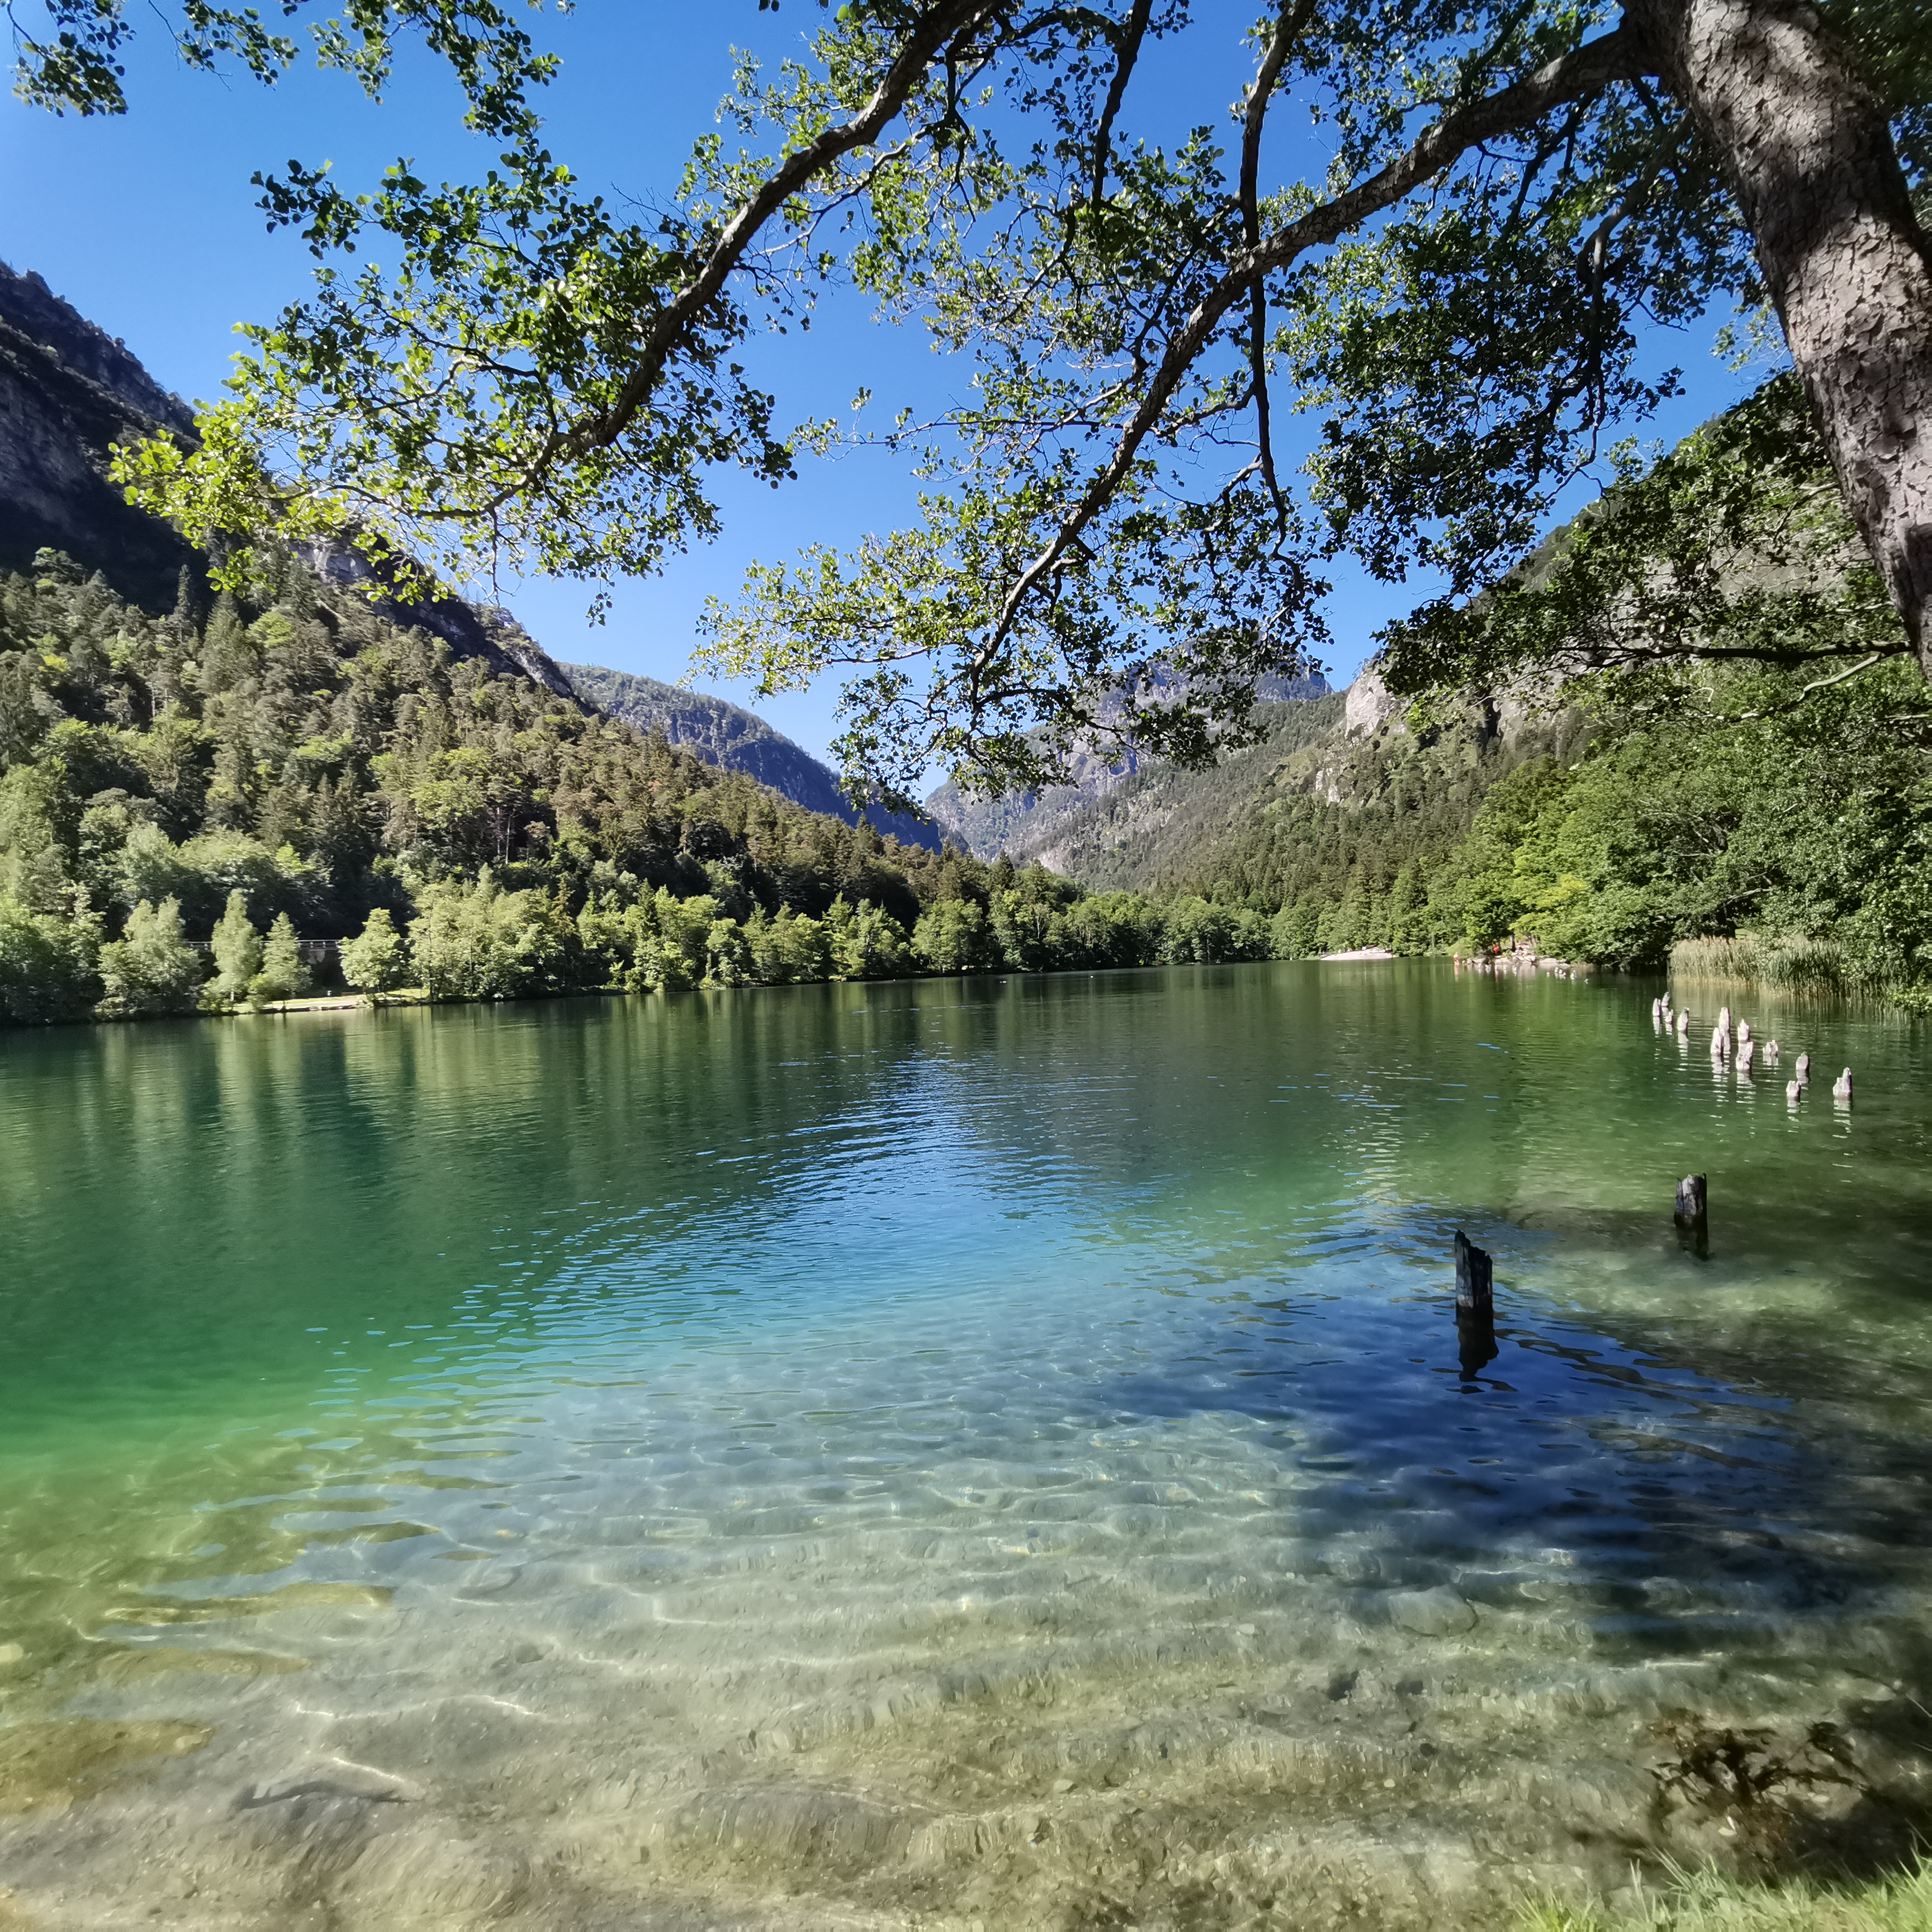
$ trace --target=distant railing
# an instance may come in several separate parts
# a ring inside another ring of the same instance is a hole
[[[340,942],[331,940],[297,938],[297,946],[307,964],[320,964],[325,963],[331,954],[339,951]],[[183,943],[190,950],[203,952],[212,952],[212,940],[188,940]]]

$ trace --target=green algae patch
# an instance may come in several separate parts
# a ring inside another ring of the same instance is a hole
[[[215,1734],[212,1726],[164,1720],[122,1721],[73,1719],[0,1728],[0,1816],[38,1809],[64,1808],[156,1760],[185,1756],[202,1748]]]

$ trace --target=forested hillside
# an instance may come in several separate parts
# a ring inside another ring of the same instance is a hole
[[[1061,833],[1049,860],[1094,887],[1202,894],[1282,917],[1278,945],[1286,956],[1375,946],[1403,952],[1432,950],[1464,937],[1453,913],[1431,907],[1432,894],[1492,785],[1525,761],[1575,746],[1584,729],[1574,712],[1542,715],[1484,704],[1466,707],[1417,738],[1389,706],[1360,702],[1376,686],[1370,674],[1351,715],[1342,695],[1279,708],[1269,716],[1269,736],[1204,772],[1152,766],[1090,808]]]
[[[1821,454],[1780,379],[1546,543],[1509,584],[1436,621],[1459,663],[1495,674],[1523,694],[1498,703],[1434,700],[1415,721],[1371,673],[1338,702],[1282,709],[1266,741],[1204,772],[1147,768],[1063,826],[1048,858],[1092,886],[1196,894],[1269,917],[1278,954],[1376,945],[1406,952],[1534,939],[1543,950],[1611,966],[1660,968],[1682,943],[1742,938],[1724,956],[1774,976],[1878,992],[1918,1005],[1932,1000],[1932,698],[1903,650],[1896,620],[1835,513]],[[1756,445],[1770,423],[1787,472],[1768,489]],[[1668,647],[1646,656],[1642,640],[1658,635]]]
[[[1300,956],[1376,945],[1406,952],[1534,938],[1544,950],[1615,966],[1659,967],[1679,941],[1740,936],[1760,968],[1925,1000],[1932,957],[1932,699],[1888,649],[1884,600],[1844,568],[1835,525],[1805,538],[1826,566],[1790,591],[1790,514],[1822,457],[1802,449],[1773,515],[1730,516],[1729,558],[1713,560],[1711,500],[1744,473],[1761,417],[1802,443],[1778,386],[1684,444],[1648,479],[1547,542],[1517,578],[1445,618],[1457,661],[1480,666],[1499,625],[1542,654],[1519,698],[1441,700],[1412,719],[1371,672],[1342,698],[1286,685],[1264,694],[1262,739],[1203,772],[1096,755],[1073,787],[976,806],[942,788],[932,808],[997,863],[850,822],[823,766],[740,708],[594,668],[556,666],[508,614],[448,599],[416,608],[374,604],[337,555],[282,556],[242,603],[206,598],[202,562],[121,502],[103,478],[106,439],[180,413],[131,356],[30,278],[0,271],[0,398],[17,433],[0,456],[0,526],[66,536],[0,582],[0,1013],[17,1021],[260,1004],[339,975],[373,992],[420,984],[437,998]],[[1689,583],[1700,622],[1748,627],[1760,655],[1789,632],[1847,665],[1831,676],[1724,658],[1619,668],[1630,584]]]
[[[609,987],[634,992],[932,972],[1024,970],[1266,956],[1269,933],[1255,914],[1184,898],[1162,908],[1132,894],[1091,896],[1054,874],[913,847],[793,804],[768,788],[548,687],[503,654],[463,656],[445,638],[397,622],[296,564],[248,607],[224,595],[203,612],[186,576],[176,610],[158,616],[128,602],[62,554],[44,551],[31,572],[0,578],[0,1015],[16,1022],[232,1008],[298,994],[319,970],[376,994],[419,985],[437,998],[498,998]]]
[[[1579,683],[1562,704],[1451,706],[1418,730],[1392,706],[1358,706],[1374,722],[1351,734],[1340,698],[1282,710],[1268,740],[1204,772],[1150,767],[1070,821],[1047,857],[1092,890],[1193,896],[1268,920],[1276,957],[1378,946],[1400,952],[1491,947],[1529,938],[1544,952],[1612,967],[1660,969],[1681,941],[1751,935],[1734,958],[1766,974],[1924,1002],[1932,972],[1932,700],[1911,666],[1893,662],[1798,700],[1801,675],[1766,668],[1705,667],[1664,702]]]
[[[1068,837],[1085,822],[1088,808],[1132,782],[1142,771],[1163,768],[1144,763],[1136,746],[1102,741],[1076,751],[1066,761],[1066,783],[999,797],[982,797],[964,792],[951,782],[937,788],[923,800],[926,812],[946,834],[983,859],[1006,855],[1017,862],[1040,862],[1064,869]],[[1256,721],[1270,740],[1282,728],[1282,714],[1287,708],[1328,695],[1330,686],[1318,672],[1293,677],[1269,676],[1256,680]],[[1213,785],[1211,772],[1197,775]]]

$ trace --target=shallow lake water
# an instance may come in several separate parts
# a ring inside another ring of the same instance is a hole
[[[0,1927],[1480,1926],[1534,1888],[1613,1888],[1658,1858],[1885,1858],[1923,1822],[1931,1751],[1932,1045],[1895,1017],[1683,988],[1702,1028],[1687,1048],[1652,1030],[1650,985],[1461,975],[1440,962],[902,983],[0,1035]],[[1495,1253],[1495,1354],[1458,1334],[1450,1255],[1458,1227]],[[1720,997],[1784,1041],[1784,1066],[1742,1083],[1703,1051]],[[1709,1174],[1708,1252],[1672,1227],[1675,1181]],[[1783,1087],[1800,1047],[1822,1075],[1794,1112]],[[1834,1107],[1829,1079],[1851,1063],[1856,1107]]]

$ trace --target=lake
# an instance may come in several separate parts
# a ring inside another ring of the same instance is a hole
[[[1648,982],[1496,978],[1400,961],[885,984],[10,1033],[0,1043],[0,1924],[361,1927],[1478,1925],[1502,1920],[1526,1887],[1617,1886],[1636,1858],[1888,1856],[1922,1822],[1931,1752],[1932,1055],[1924,1028],[1883,1013],[1680,988],[1702,1028],[1687,1048],[1652,1030]],[[1459,1227],[1495,1253],[1495,1356],[1458,1336],[1450,1247]],[[1712,1066],[1703,1043],[1721,996],[1785,1047],[1754,1085]],[[1675,1182],[1709,1174],[1708,1252],[1672,1226]],[[1783,1088],[1800,1047],[1822,1076],[1794,1112]],[[1851,1064],[1856,1107],[1834,1107],[1829,1081]]]

